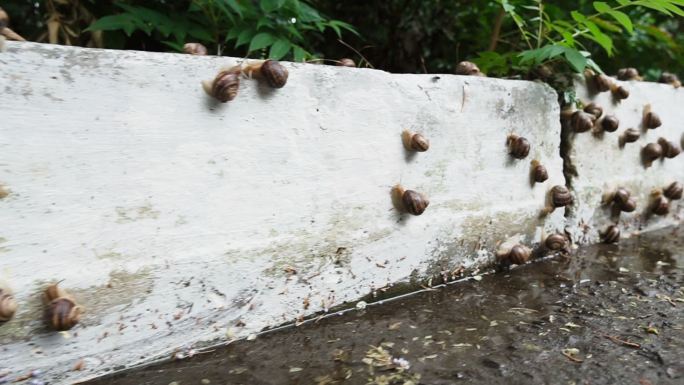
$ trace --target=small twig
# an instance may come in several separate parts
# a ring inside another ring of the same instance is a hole
[[[621,344],[626,346],[635,348],[640,349],[641,345],[637,343],[632,342],[620,339],[614,336],[603,334],[603,338],[604,337],[614,342],[614,343]]]
[[[501,9],[497,15],[495,20],[494,27],[491,37],[489,46],[487,51],[494,51],[496,48],[499,40],[503,19],[505,13],[503,9]]]
[[[369,67],[373,69],[375,68],[368,60],[368,59],[357,50],[342,40],[340,39],[338,39],[338,43],[339,42],[355,52],[357,54],[367,63]]]
[[[425,74],[428,74],[428,72],[426,68],[424,59],[422,55],[421,54],[420,60],[421,58],[421,62],[422,68]]]
[[[466,87],[464,83],[462,86],[462,92],[463,96],[462,100],[461,111],[462,113],[466,100]]]
[[[569,354],[565,352],[561,352],[561,354],[565,356],[567,358],[576,363],[581,363],[584,361],[581,359],[576,358]]]

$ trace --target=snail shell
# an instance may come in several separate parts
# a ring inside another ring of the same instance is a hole
[[[523,159],[528,156],[530,149],[530,143],[526,138],[515,135],[509,135],[508,140],[509,152],[512,157],[519,159]]]
[[[633,80],[642,80],[637,69],[629,67],[631,68],[624,68],[619,70],[617,74],[617,78],[620,80],[626,81]]]
[[[338,66],[351,67],[355,68],[356,67],[356,63],[352,59],[348,58],[341,58],[336,65]]]
[[[613,196],[613,200],[616,204],[620,205],[624,205],[629,199],[631,196],[631,192],[625,188],[621,187],[619,187],[615,192]]]
[[[655,143],[649,143],[643,148],[642,153],[645,165],[650,165],[654,161],[660,158],[663,154],[662,148],[659,144]]]
[[[675,74],[669,73],[667,72],[663,72],[660,77],[659,80],[660,83],[664,83],[669,84],[677,88],[681,87],[681,83],[677,75]]]
[[[651,111],[650,111],[645,114],[644,113],[643,123],[646,128],[650,129],[654,129],[661,126],[662,124],[660,117],[655,113]]]
[[[58,331],[62,331],[71,329],[79,322],[81,314],[81,307],[76,304],[71,298],[62,297],[51,301],[48,305],[46,312],[46,319],[52,328]]]
[[[665,157],[669,158],[673,158],[679,155],[681,151],[677,145],[672,142],[667,140],[667,139],[661,137],[657,140],[658,144],[662,147],[663,155]]]
[[[584,107],[584,112],[588,113],[592,115],[597,119],[602,115],[603,111],[603,110],[600,106],[595,103],[591,102],[593,103],[590,103]]]
[[[0,289],[0,323],[9,321],[14,315],[17,309],[17,304],[12,294],[7,290]]]
[[[483,75],[478,66],[474,63],[467,61],[463,61],[458,63],[455,69],[455,74],[459,75],[483,76]]]
[[[573,203],[573,198],[569,190],[564,186],[560,185],[556,185],[551,189],[551,193],[552,203],[554,207],[563,207]]]
[[[621,211],[626,212],[633,212],[637,207],[637,202],[635,198],[631,196],[628,200],[623,203],[619,204],[618,207]]]
[[[508,254],[508,260],[512,263],[519,265],[521,265],[528,261],[531,255],[531,250],[523,245],[518,245],[513,246]]]
[[[280,88],[284,87],[287,82],[288,76],[289,74],[287,69],[281,64],[277,61],[273,60],[267,60],[261,64],[261,73],[269,85],[273,88]]]
[[[555,251],[562,250],[567,248],[568,241],[565,235],[559,234],[552,234],[547,237],[545,241],[545,247],[550,250]]]
[[[607,115],[602,119],[601,123],[601,127],[604,131],[609,132],[613,132],[617,130],[619,126],[619,122],[618,118],[614,115]]]
[[[669,203],[667,199],[663,196],[657,196],[654,201],[652,205],[651,210],[654,214],[661,216],[667,215],[669,212]]]
[[[599,92],[605,92],[610,90],[611,88],[612,82],[609,77],[603,74],[596,74],[593,78],[594,84],[596,88]]]
[[[219,72],[219,73],[212,82],[202,82],[205,92],[223,103],[233,100],[237,96],[240,83],[240,71],[238,66],[233,68]]]
[[[579,133],[588,131],[593,128],[595,121],[595,116],[589,113],[582,111],[575,111],[571,117],[571,121],[570,123],[573,131]]]
[[[183,52],[187,54],[196,55],[207,55],[207,48],[203,45],[199,43],[186,43],[183,48]]]
[[[678,200],[682,198],[684,187],[681,183],[677,182],[673,182],[668,186],[664,189],[664,196],[672,200]]]
[[[620,236],[620,229],[615,225],[610,225],[603,234],[602,236],[603,242],[608,244],[615,243],[619,242]]]
[[[614,85],[611,89],[611,91],[614,97],[619,100],[626,99],[628,98],[630,94],[628,90],[624,87],[620,85]]]
[[[412,132],[408,130],[404,130],[402,133],[402,140],[406,149],[409,150],[419,152],[424,152],[428,150],[430,144],[428,139],[421,134]]]
[[[402,201],[406,211],[413,215],[421,215],[429,205],[429,202],[426,197],[422,194],[412,190],[406,190],[402,196]]]
[[[638,130],[634,128],[628,128],[630,129],[625,130],[622,136],[622,139],[624,143],[631,143],[635,142],[640,138],[640,134]]]
[[[540,164],[536,164],[538,165],[534,166],[533,173],[534,181],[538,183],[542,183],[548,179],[548,173],[546,167]]]

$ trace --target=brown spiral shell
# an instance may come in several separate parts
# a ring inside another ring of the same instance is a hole
[[[530,143],[526,138],[515,135],[511,135],[508,139],[509,152],[512,157],[519,159],[523,159],[528,156],[530,149]]]
[[[633,80],[640,80],[640,76],[638,70],[630,67],[631,68],[625,68],[618,70],[617,77],[620,80],[626,81]]]
[[[618,207],[621,211],[626,212],[633,212],[637,207],[637,202],[635,198],[634,197],[630,197],[627,201],[623,203],[618,205]]]
[[[602,237],[604,243],[608,244],[615,243],[619,242],[620,236],[620,231],[619,227],[615,225],[610,225],[603,234]]]
[[[669,212],[669,203],[667,199],[663,196],[659,196],[654,199],[654,200],[651,207],[651,211],[655,214],[661,216],[667,215]]]
[[[568,245],[567,237],[561,234],[552,234],[547,237],[544,243],[545,247],[552,251],[556,251],[566,249]]]
[[[612,82],[609,77],[603,74],[597,74],[593,76],[593,81],[596,88],[599,92],[605,92],[610,90],[611,88]]]
[[[644,114],[643,123],[646,128],[650,129],[654,129],[661,126],[662,122],[660,118],[655,112],[650,111]]]
[[[80,321],[81,309],[71,298],[61,297],[51,301],[48,305],[46,311],[46,318],[50,326],[57,331],[63,331],[71,329]]]
[[[338,66],[351,67],[355,68],[356,67],[356,63],[352,59],[348,58],[341,58],[336,65]]]
[[[680,87],[681,83],[677,75],[672,73],[667,72],[663,72],[660,77],[659,80],[660,83],[664,83],[672,85],[676,87]]]
[[[549,176],[546,167],[540,164],[539,164],[534,167],[533,172],[534,181],[538,183],[542,183],[547,180]]]
[[[604,131],[609,132],[613,132],[617,130],[619,126],[619,122],[618,118],[614,115],[607,115],[602,119],[601,123],[601,127]]]
[[[631,143],[635,142],[640,138],[640,134],[638,130],[634,128],[629,128],[623,132],[622,138],[625,143]]]
[[[620,85],[619,85],[612,88],[611,91],[614,97],[619,100],[626,99],[628,98],[630,94],[628,90],[624,87]]]
[[[271,88],[281,88],[286,85],[289,74],[288,70],[281,64],[277,61],[273,60],[267,60],[261,64],[261,73]]]
[[[590,130],[593,128],[595,121],[595,116],[589,113],[582,111],[577,111],[572,114],[570,124],[574,132],[579,133],[585,132]]]
[[[421,215],[429,205],[429,200],[422,194],[412,190],[406,190],[402,196],[402,201],[406,211],[413,215]]]
[[[646,165],[650,165],[654,161],[660,158],[663,154],[663,149],[659,144],[655,143],[648,143],[642,150],[642,154],[644,161]]]
[[[666,187],[663,192],[665,197],[666,197],[672,200],[677,200],[681,199],[683,195],[684,187],[681,182],[677,182],[675,181]]]
[[[414,151],[420,152],[424,152],[428,150],[430,144],[428,139],[421,134],[416,133],[411,135],[409,143],[410,149]]]
[[[507,256],[509,261],[514,264],[521,265],[528,261],[531,255],[531,250],[524,246],[520,245],[516,245],[512,247]]]
[[[629,199],[631,196],[631,192],[627,189],[623,187],[619,187],[615,192],[613,196],[613,200],[616,204],[621,205],[625,204]]]
[[[203,55],[207,55],[208,52],[206,47],[203,45],[199,43],[186,43],[183,48],[183,52],[187,54],[202,56]]]
[[[0,289],[0,323],[6,322],[10,320],[14,315],[17,309],[17,304],[13,296],[9,291],[5,291],[2,289]]]
[[[603,111],[603,110],[600,106],[595,103],[591,102],[593,103],[590,103],[584,107],[584,112],[588,113],[592,115],[597,119],[602,115]]]
[[[456,65],[455,72],[458,75],[462,75],[481,76],[483,75],[478,66],[474,63],[467,61],[462,61]]]
[[[661,147],[663,152],[663,156],[669,158],[674,158],[679,155],[681,151],[678,146],[674,143],[666,139],[661,137],[662,138],[659,138],[657,142]]]
[[[218,100],[223,103],[233,100],[237,96],[240,83],[240,70],[232,67],[231,69],[220,72],[211,83],[209,87],[205,87],[205,91]]]
[[[572,204],[573,198],[569,190],[564,186],[560,185],[556,185],[551,189],[551,193],[552,203],[554,207],[563,207]]]

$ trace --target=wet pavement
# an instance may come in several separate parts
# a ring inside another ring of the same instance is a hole
[[[599,245],[581,248],[570,258],[557,257],[498,273],[401,298],[299,326],[264,334],[251,341],[243,340],[215,350],[91,381],[90,385],[132,385],[149,384],[172,385],[207,384],[327,384],[578,384],[684,384],[684,229],[670,229],[622,241],[620,245]]]

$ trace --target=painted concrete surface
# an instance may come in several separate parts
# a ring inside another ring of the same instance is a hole
[[[684,118],[684,89],[657,83],[633,81],[614,81],[625,86],[631,94],[628,98],[618,102],[614,100],[610,92],[596,93],[586,87],[584,78],[576,81],[576,92],[578,99],[584,103],[594,102],[603,108],[603,113],[616,115],[620,122],[618,130],[597,135],[591,132],[569,134],[569,147],[568,156],[571,167],[568,171],[573,174],[568,180],[577,198],[568,220],[568,228],[573,230],[575,241],[587,243],[599,241],[601,233],[612,224],[619,224],[623,238],[641,232],[679,224],[684,213],[684,203],[680,200],[670,201],[670,214],[661,217],[649,213],[654,190],[661,189],[676,181],[684,184],[684,154],[671,159],[664,158],[655,162],[647,168],[642,161],[641,152],[644,146],[663,137],[680,147],[684,146],[684,129],[682,125]],[[618,187],[626,187],[638,201],[637,209],[631,213],[617,214],[611,206],[602,203],[605,194],[613,191]],[[644,106],[651,104],[651,109],[660,116],[663,125],[655,129],[646,129],[642,124]],[[638,141],[621,146],[619,137],[629,128],[636,128],[641,135]]]
[[[11,42],[0,56],[0,89],[3,93],[0,124],[0,181],[10,193],[0,201],[0,277],[13,287],[21,308],[14,319],[0,328],[0,365],[16,371],[42,369],[58,384],[170,355],[175,349],[244,337],[268,327],[323,311],[401,282],[426,283],[429,277],[490,265],[499,242],[516,240],[529,245],[539,241],[541,231],[561,231],[564,226],[563,209],[540,218],[549,188],[565,184],[560,155],[560,126],[556,92],[540,83],[445,75],[396,75],[374,70],[286,63],[290,76],[285,88],[274,91],[252,80],[243,80],[236,100],[220,105],[205,95],[199,83],[238,59],[89,49]],[[40,292],[48,282],[60,281],[86,309],[81,324],[67,333],[48,332],[42,320]],[[392,206],[389,190],[396,182],[429,195],[430,205],[422,217],[403,215]],[[432,143],[426,153],[408,154],[399,139],[403,129],[421,131]],[[529,139],[533,147],[527,160],[514,160],[507,153],[506,138],[512,131]],[[530,184],[530,160],[537,159],[549,169],[550,179],[543,184]],[[70,371],[81,358],[85,360],[85,371]]]

